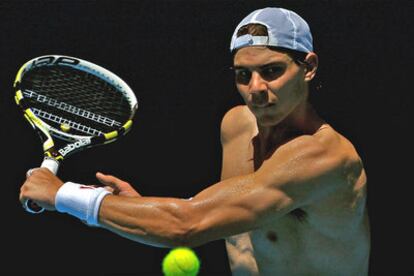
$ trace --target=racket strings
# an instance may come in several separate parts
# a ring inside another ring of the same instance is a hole
[[[47,112],[36,108],[32,108],[32,110],[37,117],[53,122],[58,123],[56,124],[61,125],[63,124],[70,127],[70,128],[78,131],[85,134],[93,136],[98,136],[103,134],[102,132],[96,129],[81,124],[58,116]]]
[[[70,127],[70,133],[77,134],[99,135],[117,129],[131,117],[131,108],[128,99],[113,85],[99,78],[92,74],[65,66],[47,66],[33,69],[26,73],[21,84],[24,96],[29,102],[30,107],[37,110],[37,116],[41,117],[50,123],[52,127],[59,128],[61,124],[65,124]]]
[[[91,112],[66,103],[64,102],[60,102],[54,99],[39,94],[31,90],[27,90],[22,93],[27,98],[32,98],[36,101],[40,103],[44,103],[49,106],[54,107],[63,111],[86,118],[99,123],[104,124],[111,127],[115,126],[120,127],[123,125],[119,122],[111,119],[107,117],[96,114]]]

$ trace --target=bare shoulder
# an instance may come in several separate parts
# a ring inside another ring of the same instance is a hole
[[[295,151],[299,151],[303,154],[312,157],[316,157],[323,162],[329,162],[331,166],[327,166],[340,173],[353,173],[360,174],[363,167],[362,161],[353,144],[345,137],[329,125],[325,124],[317,131],[311,135],[303,135],[296,138],[286,145],[288,151],[292,150]]]
[[[358,213],[361,218],[366,199],[366,184],[367,180],[362,160],[352,142],[329,125],[324,125],[321,129],[312,135],[307,135],[301,136],[291,142],[285,150],[288,152],[296,152],[297,156],[303,157],[307,168],[303,173],[317,176],[318,181],[325,189],[326,193],[319,194],[318,200],[314,201],[311,209],[314,211],[318,210],[325,214],[327,210],[336,214],[336,219],[352,216]],[[333,217],[328,220],[332,221]]]
[[[221,123],[221,140],[223,144],[233,139],[234,138],[244,134],[250,134],[255,131],[256,127],[256,120],[254,116],[250,111],[247,106],[243,105],[238,106],[234,107],[227,112],[224,116]]]
[[[352,191],[355,184],[361,180],[361,176],[364,174],[362,162],[359,156],[351,142],[328,125],[327,125],[311,135],[301,135],[291,140],[277,149],[269,159],[264,162],[262,166],[257,172],[260,179],[265,179],[270,186],[282,190],[288,194],[293,195],[292,199],[302,205],[319,202],[324,198],[330,197],[336,194],[341,189],[347,189]],[[280,172],[277,180],[274,177],[276,168]],[[278,181],[281,179],[286,179],[283,181]]]
[[[342,173],[342,176],[349,180],[351,176],[351,178],[358,177],[363,171],[363,164],[361,159],[359,155],[352,142],[345,137],[330,126],[328,125],[319,131],[314,134],[313,137],[325,150],[327,155],[331,155],[338,159],[340,167],[339,168]]]
[[[311,152],[320,152],[319,158],[311,160],[309,169],[317,172],[319,168],[322,176],[320,179],[321,187],[325,187],[326,193],[320,194],[319,198],[303,208],[309,215],[309,222],[313,223],[318,226],[321,231],[329,235],[348,237],[352,232],[351,236],[355,238],[355,232],[351,231],[350,225],[353,225],[352,229],[366,231],[366,218],[367,178],[362,160],[352,142],[343,135],[329,126],[317,132],[313,135],[305,137],[301,137],[300,141],[295,141],[303,146],[312,148],[305,150]]]

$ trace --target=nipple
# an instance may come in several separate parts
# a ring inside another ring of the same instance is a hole
[[[276,242],[278,238],[275,232],[273,231],[269,231],[267,234],[268,241],[269,240],[272,242]]]

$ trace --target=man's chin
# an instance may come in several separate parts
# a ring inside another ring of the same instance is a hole
[[[264,127],[271,127],[276,125],[280,123],[281,121],[281,119],[277,116],[273,116],[265,114],[264,115],[256,116],[257,124]]]
[[[274,107],[273,105],[271,106],[259,108],[251,107],[249,106],[250,111],[253,113],[256,118],[258,125],[268,127],[274,126],[280,123],[283,119]]]

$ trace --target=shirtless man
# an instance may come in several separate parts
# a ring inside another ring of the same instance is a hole
[[[20,199],[22,203],[27,199],[31,199],[48,210],[56,210],[73,215],[91,225],[100,226],[129,239],[150,245],[166,247],[185,246],[193,247],[215,240],[225,238],[231,269],[234,275],[367,275],[370,246],[369,224],[366,206],[366,177],[361,160],[351,142],[337,132],[316,113],[308,101],[308,84],[315,76],[318,64],[318,57],[313,51],[311,34],[307,23],[294,12],[277,8],[268,8],[252,12],[237,27],[232,38],[231,49],[234,59],[236,86],[247,105],[234,107],[223,118],[221,129],[223,152],[222,180],[189,199],[148,197],[142,196],[127,183],[113,176],[98,173],[97,178],[108,188],[92,188],[70,182],[64,183],[46,169],[35,169],[21,188]]]

